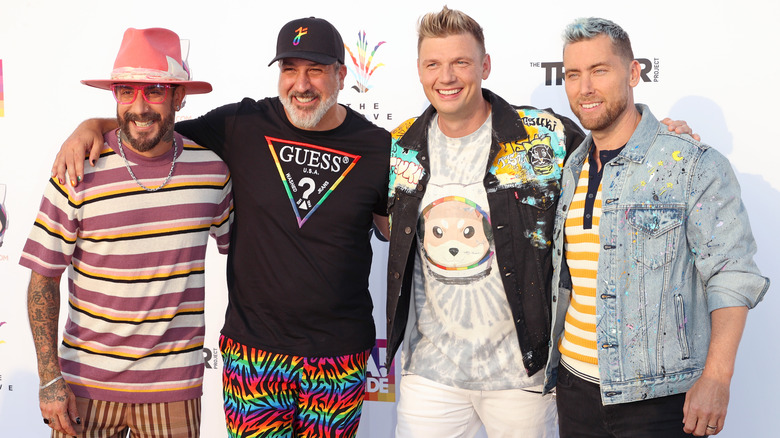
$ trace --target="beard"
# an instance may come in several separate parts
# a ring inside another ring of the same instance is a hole
[[[606,129],[613,124],[626,109],[628,105],[628,99],[623,99],[614,103],[603,102],[602,104],[605,108],[602,114],[590,117],[583,117],[583,112],[579,104],[574,105],[572,109],[576,117],[577,117],[584,128],[590,131],[598,131]]]
[[[331,94],[325,101],[321,101],[315,108],[306,110],[298,108],[293,101],[293,97],[312,98],[321,98],[321,95],[314,92],[308,91],[304,93],[291,92],[286,96],[280,96],[280,100],[284,107],[290,122],[298,128],[309,130],[314,129],[324,116],[337,102],[337,93]]]
[[[168,116],[163,119],[159,113],[153,112],[147,112],[138,114],[126,112],[123,118],[117,113],[117,120],[120,127],[122,140],[127,143],[138,152],[146,152],[152,149],[162,141],[169,141],[173,139],[173,132],[175,112],[171,111]],[[158,127],[156,135],[143,135],[139,137],[134,137],[131,135],[130,122],[155,122]]]

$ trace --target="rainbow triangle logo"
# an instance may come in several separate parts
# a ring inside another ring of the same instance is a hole
[[[321,146],[275,138],[266,136],[268,145],[300,228],[335,190],[354,167],[361,157],[356,155]]]

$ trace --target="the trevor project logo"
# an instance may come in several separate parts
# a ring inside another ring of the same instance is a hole
[[[370,401],[395,402],[395,365],[393,361],[389,369],[384,366],[386,355],[386,345],[387,343],[385,339],[377,339],[367,364],[366,391],[365,400]]]
[[[545,86],[558,86],[563,85],[565,78],[565,72],[563,62],[558,61],[556,62],[530,62],[530,68],[543,68],[545,75]],[[659,82],[660,72],[660,58],[653,58],[653,61],[647,58],[635,58],[640,66],[640,77],[643,82]]]
[[[358,84],[351,87],[360,93],[366,93],[373,87],[367,84],[371,77],[378,68],[385,65],[380,63],[372,68],[374,56],[380,46],[386,43],[383,41],[379,42],[369,54],[368,51],[368,44],[365,31],[359,31],[357,44],[356,48],[357,52],[357,57],[345,43],[345,48],[349,54],[353,64],[352,66],[347,65],[348,69]]]

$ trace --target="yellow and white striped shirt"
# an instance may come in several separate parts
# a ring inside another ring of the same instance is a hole
[[[583,166],[565,224],[565,255],[571,274],[573,285],[571,300],[566,315],[563,335],[559,343],[559,348],[563,361],[567,367],[585,379],[598,383],[599,376],[597,350],[596,323],[596,298],[597,286],[596,282],[599,251],[599,223],[602,205],[601,183],[598,188],[592,214],[592,226],[589,230],[583,227],[586,197],[588,193],[589,175],[589,163],[587,159]]]

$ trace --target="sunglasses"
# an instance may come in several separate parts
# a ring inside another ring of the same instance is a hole
[[[167,99],[171,85],[167,84],[112,84],[110,87],[115,99],[119,104],[128,105],[135,102],[139,89],[144,99],[148,104],[159,104],[164,103]]]

